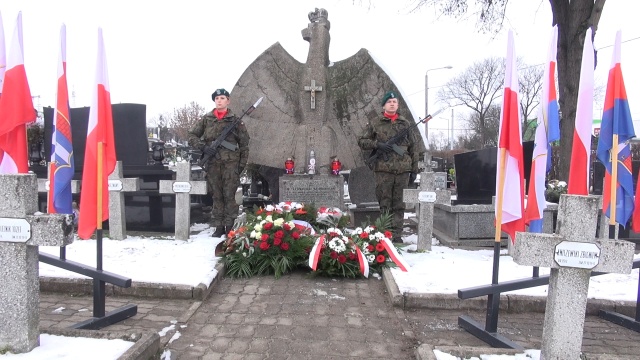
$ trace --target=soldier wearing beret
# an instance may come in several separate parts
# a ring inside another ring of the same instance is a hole
[[[376,185],[376,196],[378,200],[381,212],[389,212],[393,217],[393,242],[402,242],[401,234],[403,225],[405,206],[403,200],[403,191],[417,177],[419,156],[418,151],[418,141],[412,132],[395,144],[404,151],[402,155],[398,154],[387,141],[398,133],[413,124],[397,112],[399,105],[396,91],[387,91],[384,96],[381,103],[383,110],[379,117],[369,121],[362,136],[358,140],[358,144],[362,150],[376,150],[380,155],[372,168],[374,172]]]
[[[242,122],[224,139],[227,143],[225,147],[220,147],[215,155],[210,158],[206,166],[208,187],[212,190],[213,204],[211,215],[211,226],[216,227],[212,237],[222,237],[233,228],[234,222],[239,212],[239,207],[235,199],[235,194],[240,182],[240,175],[246,166],[248,159],[250,138],[245,126]],[[221,135],[224,129],[237,118],[229,108],[230,100],[230,95],[228,91],[222,88],[216,90],[212,95],[212,99],[215,103],[215,109],[207,113],[193,125],[189,132],[188,139],[189,145],[213,156],[214,150],[208,146]]]

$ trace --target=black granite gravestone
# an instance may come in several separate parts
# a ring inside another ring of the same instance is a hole
[[[175,201],[173,196],[159,194],[159,180],[172,180],[174,172],[167,169],[161,164],[148,164],[148,158],[149,148],[146,131],[146,105],[140,104],[113,104],[112,109],[117,159],[123,162],[123,173],[126,178],[141,178],[140,191],[125,193],[125,205],[127,228],[133,230],[174,232]],[[74,179],[81,180],[84,158],[89,112],[89,107],[70,109],[75,172]],[[45,158],[50,159],[52,128],[54,109],[46,106],[43,110],[45,123]],[[46,168],[35,166],[31,169],[41,178],[47,178]],[[40,194],[40,208],[44,209],[46,205],[46,195]],[[108,227],[107,221],[103,226]]]
[[[474,204],[492,204],[492,198],[495,194],[496,183],[497,147],[493,147],[454,155],[454,162],[456,178],[457,200],[452,201],[453,205]],[[533,148],[533,141],[523,142],[523,149],[525,180],[525,193],[526,191],[530,173]]]

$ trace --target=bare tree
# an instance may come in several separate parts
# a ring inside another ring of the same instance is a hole
[[[169,121],[169,124],[176,141],[181,142],[188,139],[188,131],[195,123],[198,120],[205,114],[205,108],[197,103],[192,101],[191,103],[180,108],[175,108],[172,116]]]
[[[429,135],[429,148],[431,152],[436,151],[441,151],[445,150],[449,148],[449,139],[441,132],[437,132]]]
[[[518,69],[520,106],[520,110],[522,115],[522,132],[523,136],[528,132],[530,127],[534,127],[535,123],[527,120],[538,117],[532,113],[539,106],[542,87],[542,78],[544,74],[544,68],[541,66],[523,66]]]
[[[502,88],[504,81],[504,68],[505,64],[503,58],[491,57],[474,63],[461,74],[455,77],[448,82],[439,90],[437,95],[438,99],[446,103],[450,106],[463,106],[472,111],[471,117],[475,119],[477,126],[475,124],[471,126],[479,134],[481,147],[488,146],[486,119],[490,108],[502,94]]]
[[[558,67],[559,106],[562,111],[560,149],[559,179],[567,181],[569,172],[578,93],[582,58],[582,50],[587,28],[592,27],[594,39],[603,8],[606,0],[550,0],[553,17],[552,25],[558,25],[557,63]],[[470,13],[477,18],[477,26],[481,31],[497,33],[502,28],[507,6],[509,0],[475,0],[470,7],[471,0],[416,0],[416,9],[425,6],[432,6],[441,14],[458,18]]]

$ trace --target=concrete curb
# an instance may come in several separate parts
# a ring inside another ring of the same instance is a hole
[[[434,353],[434,350],[438,350],[444,353],[463,359],[478,358],[482,355],[511,355],[522,354],[525,352],[519,350],[487,347],[471,347],[449,346],[432,346],[428,344],[424,344],[415,349],[415,355],[417,360],[438,360]],[[635,359],[638,357],[616,355],[598,354],[591,354],[587,353],[586,355],[589,360],[630,360]]]
[[[149,297],[163,299],[194,299],[202,301],[208,297],[214,285],[224,276],[225,270],[224,264],[218,262],[215,267],[217,273],[210,284],[199,283],[196,287],[187,285],[158,283],[140,282],[132,282],[131,288],[123,288],[110,284],[105,285],[106,296],[118,296]],[[40,277],[39,281],[40,285],[40,291],[46,292],[80,294],[85,294],[89,295],[93,293],[93,283],[92,279],[80,278],[70,278]]]
[[[42,333],[67,337],[79,337],[99,339],[119,339],[127,341],[133,341],[134,345],[118,358],[118,360],[145,360],[158,357],[160,348],[160,337],[157,333],[153,332],[134,333],[115,331],[93,330],[70,329],[50,328],[41,330]]]
[[[391,303],[396,307],[407,308],[446,309],[477,310],[485,310],[487,305],[487,296],[463,300],[458,298],[457,294],[423,293],[401,293],[393,275],[389,269],[383,269],[383,278],[389,294]],[[502,294],[500,297],[500,311],[511,313],[533,312],[544,313],[546,306],[546,296],[535,296],[508,294]],[[636,301],[622,301],[599,299],[588,299],[586,311],[586,315],[598,315],[599,310],[607,310],[616,312],[631,317],[635,317],[636,305]]]

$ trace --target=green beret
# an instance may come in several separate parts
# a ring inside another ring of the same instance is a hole
[[[221,88],[216,90],[215,90],[213,94],[212,95],[212,100],[216,101],[215,100],[215,98],[218,96],[225,96],[229,99],[230,95],[228,91],[223,88]]]
[[[393,98],[397,98],[397,96],[396,92],[392,91],[387,91],[389,92],[386,92],[382,99],[381,105],[384,106],[389,99]]]

